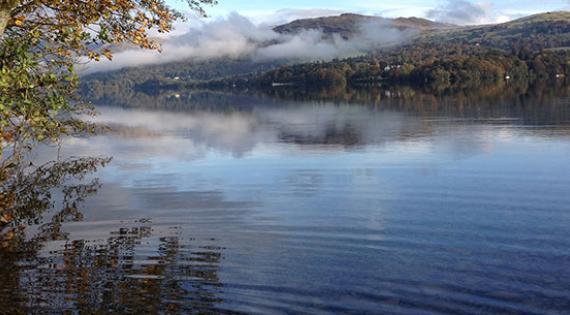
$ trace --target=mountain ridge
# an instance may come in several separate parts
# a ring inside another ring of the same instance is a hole
[[[493,80],[538,78],[542,77],[570,78],[570,12],[559,11],[538,14],[499,24],[471,26],[447,26],[437,29],[424,29],[418,37],[397,47],[363,53],[361,57],[302,63],[282,60],[256,68],[255,61],[222,59],[209,61],[207,68],[190,61],[178,62],[175,67],[168,64],[142,68],[132,68],[113,73],[101,73],[94,79],[105,83],[102,88],[115,81],[132,81],[134,85],[150,86],[148,77],[153,77],[154,82],[161,82],[168,85],[192,87],[201,82],[212,82],[211,86],[221,86],[225,88],[237,85],[270,87],[275,82],[313,85],[317,83],[326,85],[389,82],[413,82],[417,84],[438,83],[476,82]],[[320,19],[307,19],[315,22],[314,29],[320,29],[320,22],[334,21],[328,17]],[[354,22],[355,15],[360,19],[367,16],[345,14],[344,18]],[[345,32],[350,36],[352,29],[339,27],[337,32]],[[248,66],[234,67],[232,63],[248,63]],[[412,18],[402,18],[401,21],[418,21]],[[204,74],[197,78],[192,75],[199,72]],[[173,77],[180,77],[180,81],[172,82]],[[213,77],[211,69],[216,69]]]
[[[343,14],[332,16],[328,16],[306,19],[298,19],[288,23],[274,27],[273,31],[283,34],[293,34],[298,33],[304,30],[320,30],[327,35],[338,34],[346,39],[358,32],[363,24],[368,23],[376,23],[380,27],[393,27],[401,30],[408,29],[412,29],[424,31],[453,28],[458,26],[433,21],[426,19],[415,17],[408,17],[388,18],[377,16],[364,15],[352,13],[343,13]]]

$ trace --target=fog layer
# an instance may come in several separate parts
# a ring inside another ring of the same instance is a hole
[[[400,30],[385,22],[367,22],[359,25],[354,35],[347,39],[335,34],[325,34],[320,30],[304,30],[295,34],[281,34],[273,31],[271,27],[266,25],[256,25],[247,18],[236,13],[232,13],[228,16],[192,27],[186,34],[164,39],[162,46],[162,52],[141,50],[137,48],[129,49],[115,53],[112,61],[105,60],[98,63],[91,64],[85,73],[115,70],[123,68],[180,61],[198,61],[219,58],[250,58],[254,60],[264,61],[276,59],[292,59],[304,61],[319,60],[329,60],[334,58],[354,56],[376,49],[400,44],[413,38],[417,32],[413,30]]]

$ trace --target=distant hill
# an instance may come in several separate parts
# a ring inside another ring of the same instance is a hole
[[[275,27],[273,30],[279,33],[293,34],[298,33],[304,30],[319,30],[328,35],[337,34],[346,39],[359,32],[363,24],[368,23],[376,23],[380,26],[387,26],[402,29],[412,29],[424,31],[429,30],[449,29],[456,26],[436,22],[425,19],[413,17],[409,18],[399,18],[393,19],[374,16],[370,16],[348,13],[338,16],[334,16],[296,20],[287,24]]]
[[[507,80],[565,80],[570,77],[570,12],[554,12],[535,15],[500,24],[464,27],[443,27],[423,32],[414,40],[396,47],[375,51],[363,56],[325,62],[286,65],[268,72],[261,76],[237,77],[232,80],[213,82],[209,85],[216,87],[238,86],[270,88],[278,82],[278,86],[289,86],[327,88],[350,85],[403,83],[421,86],[428,85],[437,85],[443,87],[458,85],[475,85]]]
[[[462,41],[476,44],[505,45],[515,40],[532,39],[536,37],[564,37],[570,33],[570,12],[566,11],[549,12],[528,16],[505,23],[474,26],[460,26],[436,22],[426,19],[414,17],[394,19],[348,13],[335,16],[296,20],[290,23],[275,27],[274,31],[281,33],[298,33],[304,30],[321,30],[326,34],[339,34],[346,38],[359,32],[362,25],[368,22],[377,23],[379,27],[387,26],[402,29],[413,29],[422,31],[422,39],[427,40]]]
[[[243,58],[234,59],[224,58],[225,59],[200,61],[190,60],[161,64],[127,68],[110,72],[101,72],[85,76],[83,81],[91,81],[95,80],[109,82],[120,80],[119,85],[137,85],[152,80],[166,80],[178,77],[184,81],[200,81],[218,79],[230,76],[254,74],[274,69],[285,64],[291,64],[291,60],[267,60],[258,62]],[[449,29],[455,26],[435,22],[419,18],[399,18],[393,19],[347,13],[339,16],[297,20],[287,24],[276,27],[272,30],[282,34],[294,34],[311,29],[320,30],[327,35],[337,34],[347,39],[359,32],[362,25],[368,22],[377,23],[379,27],[384,25],[400,29],[431,30]],[[131,46],[113,47],[116,52],[132,48]],[[168,82],[178,84],[179,82]]]
[[[549,12],[547,13],[537,14],[500,24],[442,29],[436,32],[426,33],[420,42],[426,42],[430,43],[441,42],[449,42],[479,45],[483,45],[496,48],[506,49],[511,48],[513,44],[525,42],[532,46],[534,50],[546,48],[553,48],[570,45],[570,12]]]
[[[134,69],[127,69],[111,74],[101,73],[88,78],[86,82],[95,82],[101,91],[127,82],[141,90],[145,90],[157,84],[171,88],[190,87],[206,82],[208,86],[230,88],[234,86],[257,87],[270,87],[275,83],[302,86],[325,86],[384,83],[395,82],[403,83],[412,82],[419,85],[436,83],[443,85],[467,84],[508,79],[570,78],[570,12],[551,12],[526,17],[502,24],[462,27],[438,23],[418,18],[406,18],[390,19],[352,14],[345,14],[338,16],[299,20],[274,28],[277,33],[295,33],[310,29],[318,29],[329,35],[336,34],[350,39],[364,22],[371,21],[403,29],[413,29],[421,31],[413,40],[396,47],[368,52],[362,56],[325,62],[296,63],[284,60],[261,63],[249,60],[215,60],[201,63],[181,62]],[[172,80],[178,76],[181,80]]]

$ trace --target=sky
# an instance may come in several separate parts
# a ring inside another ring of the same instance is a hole
[[[285,1],[267,0],[219,0],[219,4],[213,7],[206,6],[207,13],[213,18],[226,16],[232,12],[236,12],[259,24],[277,24],[300,18],[331,15],[347,12],[376,15],[387,17],[405,17],[414,16],[455,23],[468,24],[483,24],[505,22],[523,16],[546,11],[570,10],[570,0],[403,0],[393,1],[371,0],[290,0]],[[168,3],[181,10],[185,9],[184,0],[167,0]]]

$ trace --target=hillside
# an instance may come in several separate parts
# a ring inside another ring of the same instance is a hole
[[[140,67],[127,68],[110,72],[98,73],[86,76],[84,80],[110,80],[115,79],[122,80],[126,79],[138,83],[153,79],[162,79],[178,77],[188,81],[200,81],[224,78],[228,76],[242,75],[267,71],[282,65],[296,61],[292,60],[270,60],[256,61],[246,58],[233,59],[225,58],[221,59],[203,61],[183,60],[176,62]],[[446,28],[450,25],[442,24],[419,18],[405,18],[389,19],[378,17],[353,14],[343,14],[338,16],[310,19],[297,20],[288,24],[277,26],[273,30],[278,33],[294,34],[309,29],[319,30],[328,35],[337,34],[347,39],[360,32],[360,28],[367,22],[378,23],[379,27],[385,25],[401,29],[430,30]],[[114,47],[117,52],[133,47],[127,46]],[[263,47],[264,43],[259,44]]]
[[[412,27],[423,31],[414,40],[390,49],[372,51],[363,56],[325,62],[315,62],[296,64],[284,60],[261,63],[249,60],[232,61],[226,60],[195,64],[188,62],[154,66],[143,69],[126,69],[120,75],[99,74],[86,82],[96,82],[100,89],[106,89],[116,79],[135,82],[139,89],[147,89],[159,83],[174,88],[181,86],[192,87],[196,86],[223,87],[239,86],[271,88],[274,83],[283,83],[301,86],[338,86],[395,82],[420,85],[431,84],[443,85],[470,84],[508,79],[525,80],[540,78],[560,78],[570,77],[570,12],[554,12],[530,16],[503,24],[468,27],[451,26],[414,18],[405,18],[390,20],[393,24],[403,28]],[[317,28],[328,34],[337,34],[350,37],[356,26],[366,20],[385,19],[351,14],[345,14],[340,16],[296,21],[276,28],[277,32],[298,32],[303,29]],[[172,87],[173,76],[181,76],[182,80]]]
[[[434,22],[426,19],[416,18],[400,18],[392,19],[374,16],[370,16],[347,13],[339,16],[335,16],[296,20],[290,23],[276,27],[273,30],[279,33],[284,33],[293,34],[298,33],[304,30],[319,30],[328,35],[337,34],[347,39],[359,32],[361,27],[368,23],[373,23],[378,24],[378,27],[384,26],[397,28],[402,30],[407,29],[421,30],[421,31],[453,28],[455,26]]]
[[[567,46],[570,44],[570,12],[549,12],[547,13],[539,14],[526,17],[502,24],[455,28],[441,30],[437,32],[426,33],[420,41],[422,43],[449,42],[476,45],[482,45],[496,48],[509,49],[518,44],[529,44],[533,50],[539,50],[543,48],[553,48]]]
[[[530,16],[503,24],[468,27],[447,28],[425,32],[414,41],[389,50],[377,51],[365,56],[327,62],[308,63],[282,67],[259,76],[236,78],[227,82],[221,81],[208,83],[213,87],[242,86],[254,86],[268,88],[275,84],[322,88],[351,85],[403,83],[421,86],[434,85],[445,87],[456,85],[472,85],[507,80],[563,79],[570,76],[570,27],[570,12],[555,12]]]

